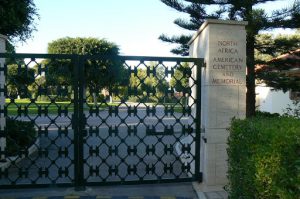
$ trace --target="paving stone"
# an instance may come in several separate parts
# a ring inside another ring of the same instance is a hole
[[[216,192],[206,192],[205,195],[208,199],[223,199],[223,197]]]

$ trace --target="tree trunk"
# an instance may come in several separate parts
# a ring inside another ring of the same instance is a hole
[[[255,86],[255,71],[254,52],[254,36],[248,36],[247,41],[247,80],[246,84],[247,88],[246,99],[246,117],[250,117],[255,116],[255,103],[256,99]]]
[[[255,116],[255,103],[256,99],[255,86],[255,62],[254,55],[255,35],[257,34],[255,25],[253,23],[253,19],[252,4],[249,4],[246,11],[246,19],[248,22],[248,24],[246,28],[247,32],[247,39],[246,50],[247,62],[246,60],[247,67],[246,88],[247,86],[246,101],[246,116],[247,118]]]
[[[111,103],[112,105],[113,101],[113,96],[111,95],[109,95],[109,100],[110,98],[109,103]]]
[[[92,96],[93,94],[93,100],[94,106],[97,106],[97,97],[95,92],[93,92]]]

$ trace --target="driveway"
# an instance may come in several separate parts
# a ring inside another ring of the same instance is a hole
[[[87,111],[84,113],[87,119],[83,142],[83,160],[84,178],[87,183],[95,183],[158,180],[187,178],[193,174],[194,156],[193,146],[194,138],[194,123],[191,115],[183,115],[182,113],[166,114],[163,106],[159,106],[149,111],[144,107],[138,107],[135,113],[124,107],[115,108],[111,111],[107,110],[100,111],[99,114],[91,114]],[[61,117],[53,115],[46,116],[39,116],[19,117],[15,119],[27,121],[34,120],[36,127],[40,127],[38,151],[16,163],[11,165],[8,170],[8,177],[0,179],[0,184],[29,184],[33,183],[42,184],[50,184],[71,183],[74,179],[74,133],[71,123],[71,115]],[[44,128],[48,129],[47,133]]]

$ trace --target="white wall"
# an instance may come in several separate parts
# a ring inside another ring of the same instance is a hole
[[[290,105],[292,108],[296,108],[293,106],[293,102],[290,98],[290,93],[289,91],[285,93],[282,91],[276,91],[272,90],[272,88],[262,85],[258,86],[256,86],[256,106],[258,106],[258,110],[272,113],[276,113],[283,114],[285,109]]]

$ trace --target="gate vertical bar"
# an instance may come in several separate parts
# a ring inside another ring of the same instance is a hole
[[[6,75],[5,68],[4,63],[5,65],[5,60],[2,56],[2,58],[0,58],[0,112],[1,110],[0,115],[0,158],[1,160],[5,160],[6,156],[5,154],[6,148],[6,136],[8,135],[5,135],[6,120],[5,111],[4,112],[5,106],[5,100],[6,96],[5,91],[5,81]],[[6,36],[0,34],[0,53],[5,53],[6,51],[5,42],[6,44]]]
[[[82,59],[80,55],[76,55],[78,56],[74,56],[74,63],[75,61],[74,70],[75,85],[74,94],[74,117],[76,118],[74,121],[74,150],[75,170],[74,174],[75,180],[75,190],[79,191],[84,190],[85,190],[84,179],[84,175],[83,166],[84,168],[83,159],[83,105],[83,77],[82,77],[84,65]]]
[[[195,173],[196,179],[200,182],[202,182],[202,174],[200,171],[200,152],[201,134],[201,80],[202,68],[204,64],[202,59],[201,61],[197,61],[196,66],[197,66],[196,73],[196,80],[197,84],[196,91],[196,135],[195,158]]]

